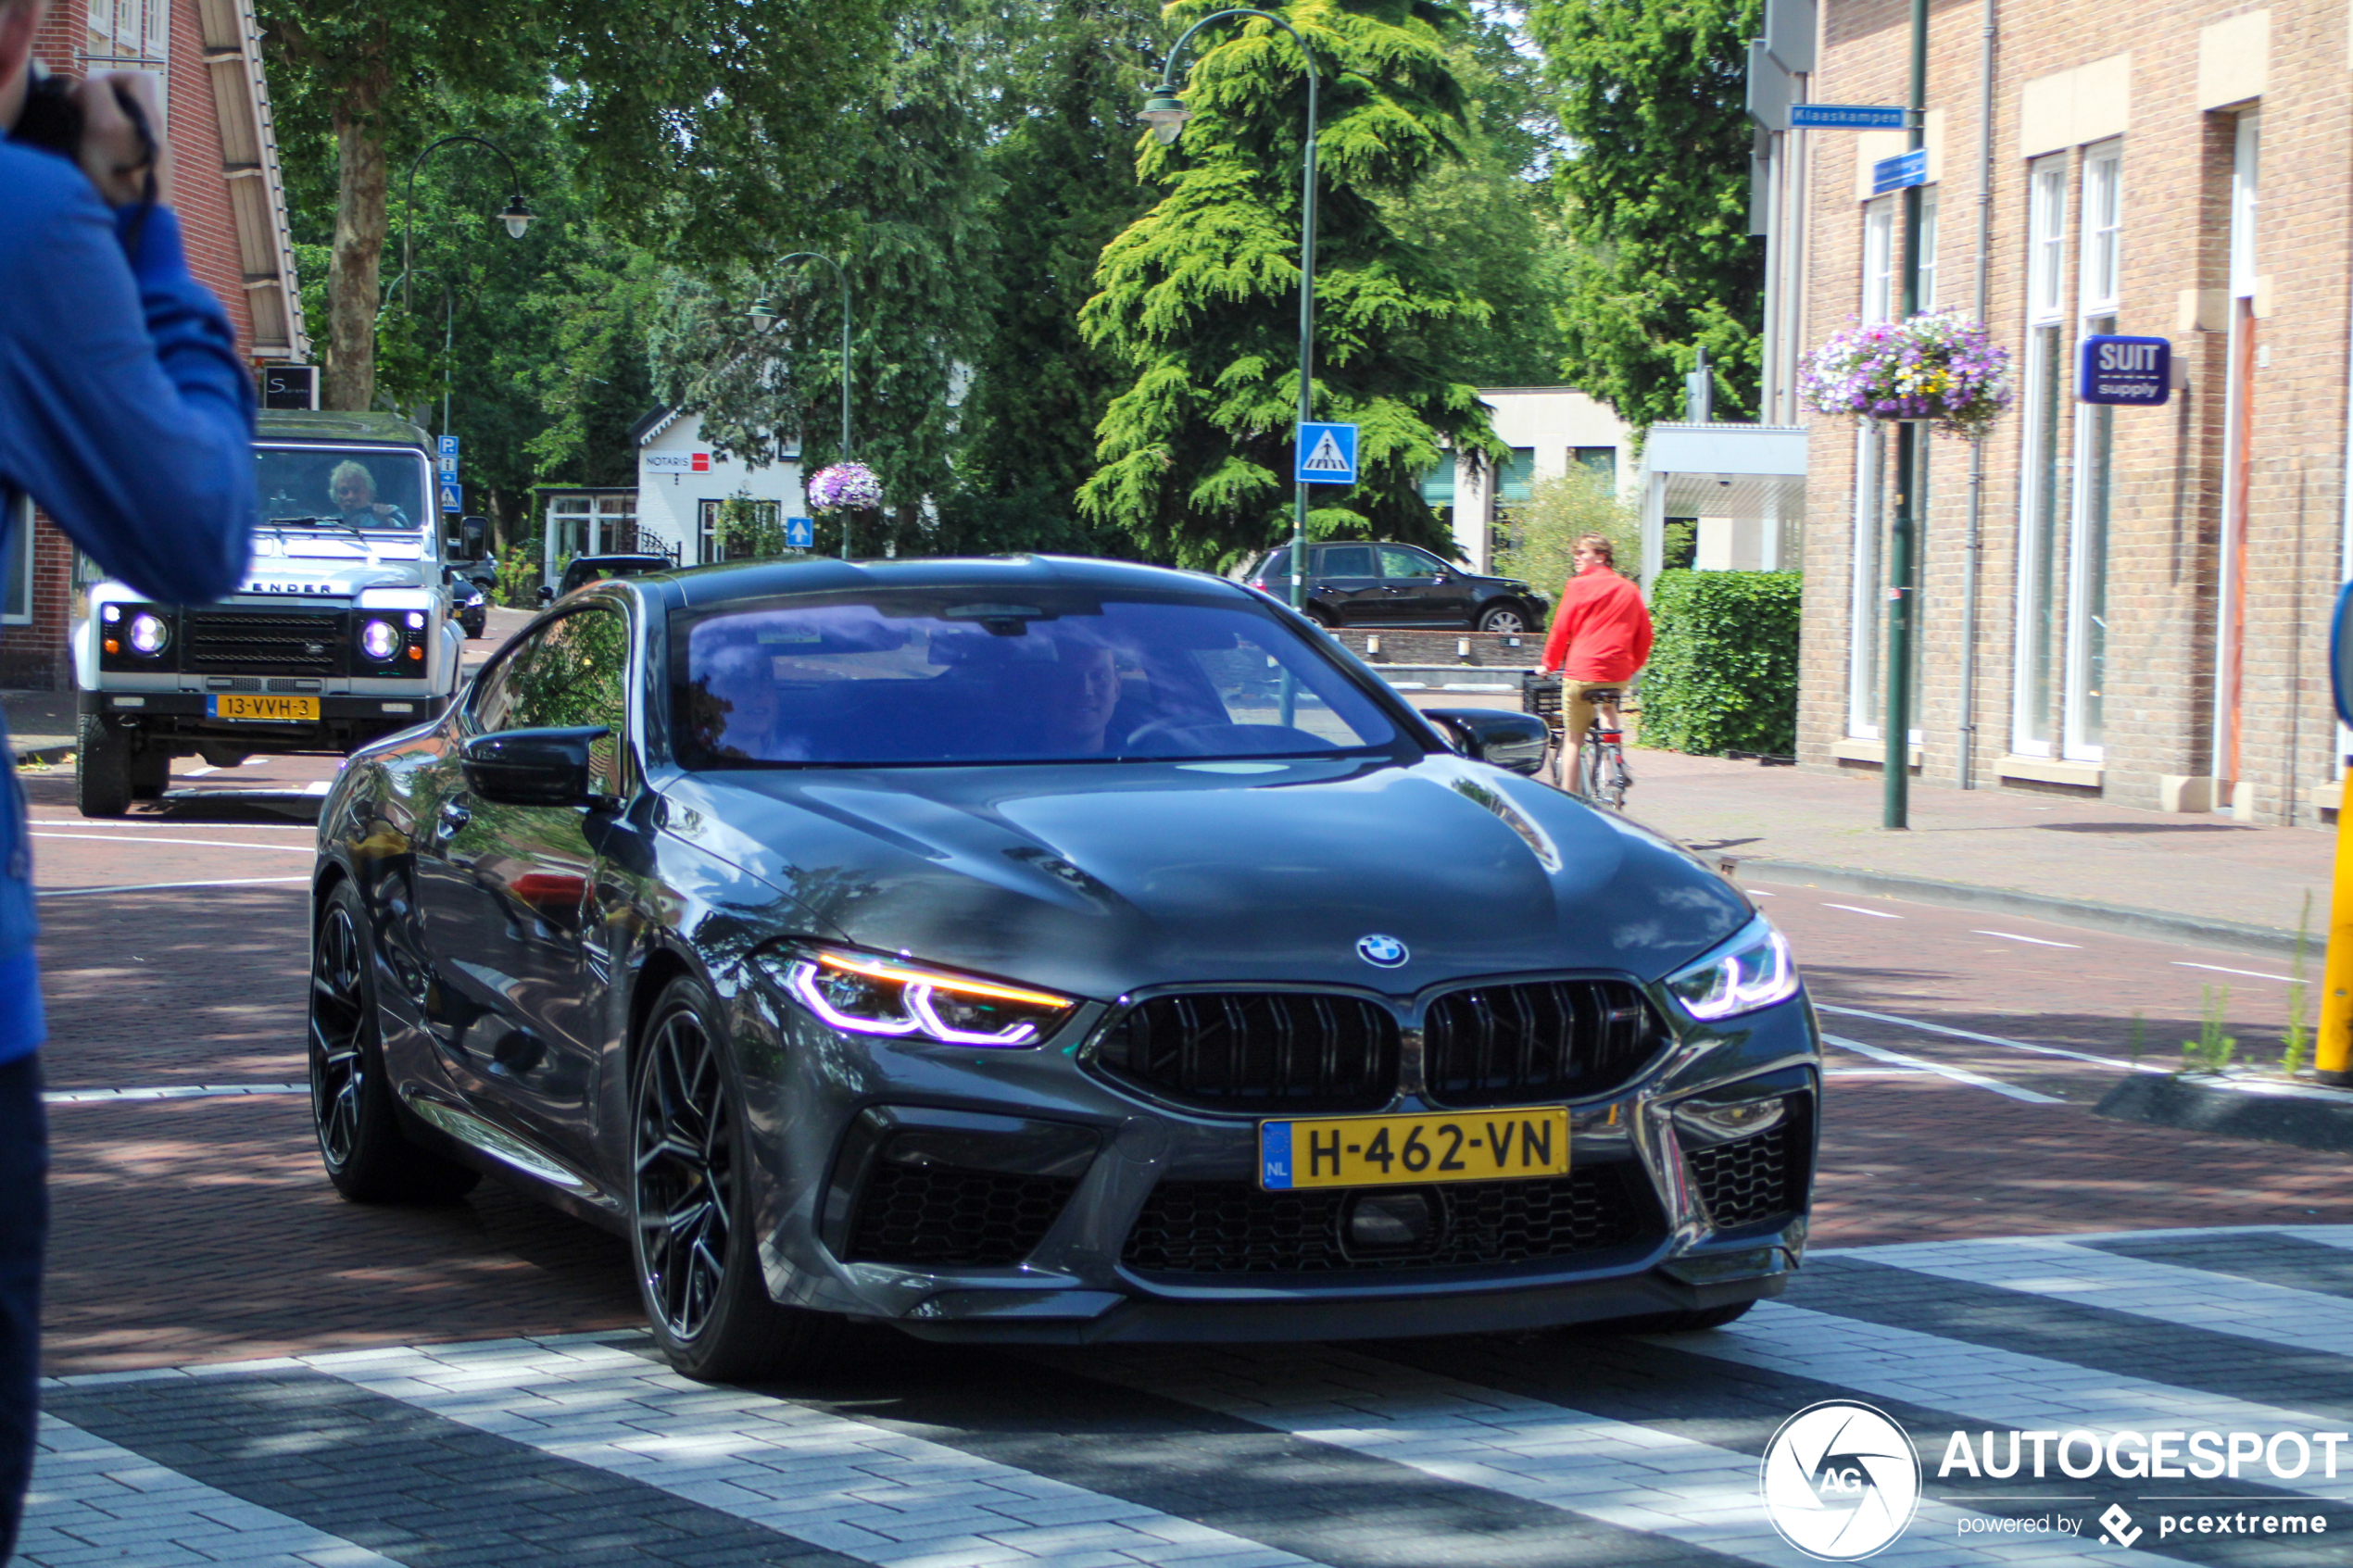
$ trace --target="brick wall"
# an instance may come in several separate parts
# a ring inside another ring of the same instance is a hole
[[[222,167],[222,147],[210,76],[205,64],[195,0],[170,0],[167,132],[177,166],[176,205],[181,216],[191,272],[224,302],[243,346],[251,343],[252,324]],[[71,608],[73,547],[46,517],[35,512],[32,621],[0,628],[0,685],[36,689],[68,689],[73,681],[67,641]],[[84,75],[89,10],[87,0],[55,0],[36,38],[35,54],[53,73],[72,77]]]
[[[2252,6],[2162,0],[2098,8],[2062,0],[2006,0],[1999,9],[1986,321],[2015,358],[2024,407],[2029,162],[2018,146],[2024,83],[2130,51],[2130,120],[2122,135],[2121,333],[2171,337],[2191,383],[2167,408],[2115,411],[2104,756],[2093,786],[2117,804],[2158,806],[2162,780],[2210,771],[2223,483],[2227,332],[2182,327],[2181,295],[2225,289],[2233,118],[2196,106],[2200,27]],[[2263,106],[2258,272],[2270,279],[2269,314],[2254,330],[2270,360],[2253,371],[2239,779],[2259,820],[2315,822],[2312,788],[2331,776],[2325,621],[2340,571],[2346,476],[2348,202],[2343,170],[2353,145],[2353,94],[2344,0],[2275,2]],[[1815,769],[1856,765],[1833,755],[1847,733],[1856,438],[1851,425],[1817,420],[1810,447],[1800,760]],[[1959,442],[1933,441],[1919,548],[1922,774],[1950,783],[1958,764],[1969,454]],[[1993,787],[2013,746],[2024,418],[2013,411],[1985,443],[1972,759],[1980,784]],[[1931,11],[1928,102],[1943,111],[1937,303],[1970,307],[1978,210],[1982,6],[1946,4]],[[1819,342],[1859,308],[1862,226],[1852,132],[1811,132],[1809,344]],[[1906,89],[1909,6],[1901,0],[1828,0],[1815,99],[1831,102],[1901,103]],[[2069,209],[2060,349],[2072,358],[2082,250],[2081,144],[2065,152]],[[2069,506],[2078,406],[2059,407],[2060,515]],[[2061,605],[2070,562],[2054,562]]]

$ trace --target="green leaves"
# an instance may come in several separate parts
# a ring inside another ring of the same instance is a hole
[[[1780,757],[1793,756],[1797,709],[1798,638],[1802,580],[1797,572],[1669,571],[1658,574],[1651,599],[1656,639],[1641,687],[1642,744],[1699,755],[1718,755],[1732,751]]]

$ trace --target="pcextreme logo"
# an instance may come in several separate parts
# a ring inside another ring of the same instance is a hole
[[[1783,1424],[1768,1445],[1760,1468],[1760,1489],[1768,1515],[1777,1531],[1796,1549],[1819,1561],[1848,1562],[1869,1557],[1896,1540],[1909,1524],[1919,1502],[1921,1484],[1920,1465],[1909,1437],[1897,1423],[1876,1408],[1856,1402],[1831,1399],[1805,1408]]]

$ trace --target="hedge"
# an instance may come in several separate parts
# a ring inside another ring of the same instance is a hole
[[[1676,571],[1663,571],[1655,582],[1651,608],[1657,637],[1640,687],[1640,739],[1642,745],[1700,755],[1719,755],[1733,751],[1780,757],[1794,755],[1797,709],[1801,575],[1795,572]]]

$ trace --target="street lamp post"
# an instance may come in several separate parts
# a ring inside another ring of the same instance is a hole
[[[494,142],[472,133],[455,133],[441,137],[424,148],[412,162],[406,182],[402,269],[399,282],[404,306],[412,303],[414,188],[417,174],[431,155],[443,146],[459,143],[475,144],[493,152],[505,163],[513,189],[510,202],[499,215],[510,237],[521,240],[535,216],[524,202],[519,173],[510,157]],[[449,434],[450,407],[450,362],[454,348],[454,295],[445,277],[445,387],[442,434]]]
[[[795,252],[781,257],[779,265],[804,260],[820,260],[834,270],[840,282],[842,293],[841,326],[840,433],[838,461],[848,461],[851,455],[851,395],[852,293],[847,272],[837,260],[820,252]],[[765,332],[779,314],[764,293],[747,312],[756,332]],[[845,510],[841,556],[846,559],[850,556],[850,525]]]
[[[1314,274],[1316,215],[1316,144],[1318,122],[1318,73],[1315,60],[1299,33],[1281,17],[1255,8],[1221,9],[1197,21],[1181,35],[1169,52],[1159,85],[1151,89],[1139,116],[1162,145],[1172,144],[1191,115],[1179,95],[1176,68],[1187,44],[1202,28],[1225,19],[1248,17],[1268,20],[1290,35],[1301,49],[1305,65],[1308,94],[1306,134],[1302,172],[1302,207],[1300,270],[1298,424],[1302,427],[1312,420],[1312,340],[1314,318]],[[1306,600],[1308,482],[1295,477],[1294,527],[1291,548],[1291,596],[1294,608],[1303,611]]]

